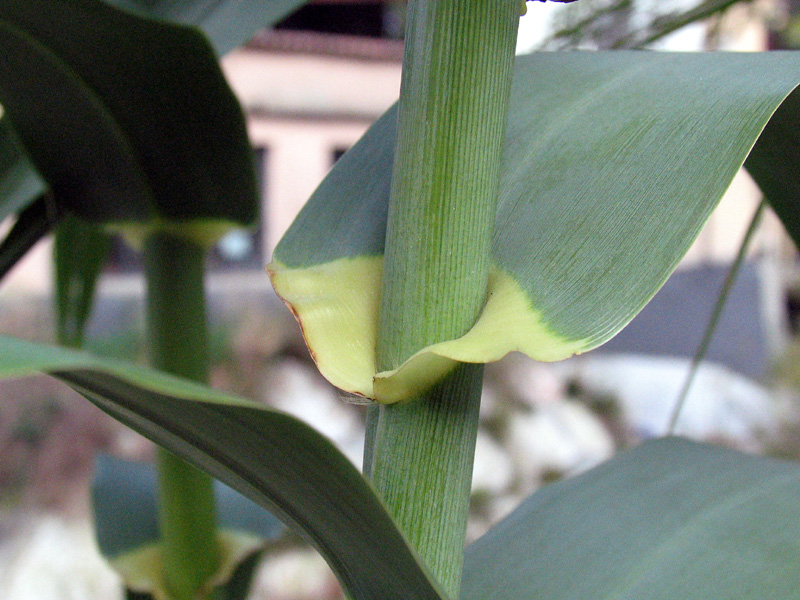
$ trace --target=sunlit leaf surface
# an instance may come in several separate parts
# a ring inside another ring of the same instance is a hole
[[[796,567],[800,558],[800,464],[757,457],[674,438],[655,441],[620,456],[581,476],[548,486],[525,501],[518,509],[467,550],[461,600],[673,600],[679,598],[687,600],[789,600],[797,597],[800,575]]]
[[[436,380],[456,362],[494,362],[511,351],[521,351],[538,360],[559,360],[602,344],[624,327],[658,290],[690,246],[753,147],[757,152],[781,155],[796,133],[777,126],[760,140],[762,130],[800,80],[800,55],[793,53],[736,53],[568,52],[521,56],[516,65],[493,250],[493,272],[483,313],[471,331],[462,338],[422,349],[395,372],[376,373],[374,362],[378,298],[396,118],[391,109],[333,169],[279,245],[270,268],[276,290],[293,307],[322,373],[340,388],[387,403],[412,395]],[[778,115],[797,119],[797,102],[793,95]]]

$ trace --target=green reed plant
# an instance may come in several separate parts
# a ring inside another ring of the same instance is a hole
[[[79,345],[102,255],[101,245],[88,242],[98,228],[122,233],[144,252],[148,283],[149,337],[154,370],[12,338],[0,338],[0,378],[49,372],[113,416],[160,444],[161,538],[118,559],[128,581],[148,581],[129,592],[130,598],[241,598],[244,593],[235,573],[254,548],[249,539],[217,528],[211,476],[223,481],[308,536],[354,600],[412,599],[793,598],[798,588],[800,470],[795,464],[752,457],[672,438],[643,445],[578,478],[547,486],[464,552],[463,545],[483,364],[518,350],[538,360],[559,360],[598,346],[624,327],[668,278],[743,163],[798,241],[796,181],[800,157],[790,142],[800,126],[800,56],[787,54],[552,53],[513,58],[519,0],[410,0],[401,98],[336,165],[282,239],[268,268],[274,287],[296,314],[320,371],[335,385],[370,402],[364,477],[324,437],[290,416],[206,387],[207,355],[202,265],[205,249],[226,229],[255,219],[256,193],[243,117],[220,73],[214,53],[240,44],[257,18],[274,21],[300,2],[256,0],[115,3],[128,13],[96,0],[9,0],[0,6],[0,190],[6,215],[20,216],[0,250],[0,263],[12,264],[40,234],[59,224],[58,281],[63,343]],[[90,248],[72,253],[80,239]]]

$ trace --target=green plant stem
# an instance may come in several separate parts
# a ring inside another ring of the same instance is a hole
[[[520,5],[517,0],[412,0],[409,5],[395,157],[385,250],[377,361],[379,371],[395,368],[418,350],[428,345],[463,335],[474,323],[485,301],[490,262],[490,247],[498,196],[500,162],[506,123]],[[463,365],[420,397],[380,408],[372,448],[367,450],[366,472],[371,472],[374,485],[412,545],[448,594],[458,596],[482,378],[482,366]]]
[[[748,0],[707,0],[685,12],[669,13],[656,18],[644,29],[635,31],[615,41],[609,48],[613,49],[634,48],[642,48],[657,41],[678,30],[691,24],[711,17],[726,10],[735,4]]]
[[[483,370],[482,365],[463,365],[424,395],[396,405],[381,407],[372,473],[373,483],[393,517],[428,569],[440,582],[443,590],[452,598],[457,598],[460,584],[472,472]]]
[[[752,217],[738,250],[737,255],[730,267],[719,293],[716,302],[700,343],[693,357],[688,374],[679,393],[668,423],[667,435],[674,435],[682,411],[701,364],[704,360],[711,343],[731,290],[737,278],[753,238],[760,224],[763,213],[767,203],[763,198]]]
[[[375,441],[380,415],[380,405],[372,405],[367,407],[366,411],[364,452],[363,461],[363,474],[367,479],[372,479],[372,470],[375,446]]]
[[[208,348],[204,285],[204,250],[196,244],[168,234],[154,233],[145,241],[144,258],[147,281],[147,314],[152,365],[160,370],[201,382],[207,381],[208,365]],[[217,570],[219,558],[216,536],[216,511],[212,479],[166,450],[159,449],[157,460],[159,476],[159,516],[165,577],[169,591],[179,600],[195,600],[209,579]]]

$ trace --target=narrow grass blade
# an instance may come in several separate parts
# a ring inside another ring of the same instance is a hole
[[[62,345],[78,348],[82,347],[85,329],[92,307],[96,285],[111,245],[111,238],[97,226],[82,222],[74,217],[67,217],[56,229],[54,246],[57,340]]]
[[[743,263],[753,237],[761,221],[761,217],[767,201],[763,199],[754,213],[744,237],[740,245],[737,255],[728,272],[718,295],[712,314],[706,327],[701,341],[694,355],[685,381],[680,391],[670,418],[667,432],[668,436],[674,434],[679,418],[700,366],[704,360],[711,343],[720,318],[722,314],[731,289],[737,278],[740,268]]]

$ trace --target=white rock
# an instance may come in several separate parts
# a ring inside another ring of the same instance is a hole
[[[576,378],[582,387],[591,393],[611,395],[618,399],[624,418],[642,438],[666,435],[670,417],[689,370],[688,359],[646,357],[630,355],[601,356],[595,355],[567,361],[557,367],[563,376]],[[755,451],[761,448],[761,438],[775,434],[780,420],[778,404],[766,390],[745,377],[717,364],[705,363],[700,368],[680,416],[676,433],[700,440],[723,439],[735,444],[742,449]]]
[[[585,407],[574,402],[553,402],[531,413],[518,415],[509,420],[506,443],[521,478],[526,482],[540,482],[550,472],[573,474],[587,469],[612,456],[615,448],[613,439],[600,420]]]
[[[525,494],[507,494],[499,497],[491,502],[488,515],[490,523],[495,524],[503,519],[513,512],[525,499]]]
[[[504,372],[505,380],[510,392],[531,407],[539,406],[561,401],[565,396],[565,387],[563,379],[556,375],[549,364],[537,362],[521,354],[516,353],[509,356],[498,365]]]
[[[479,416],[480,415],[481,422],[494,418],[497,414],[499,408],[502,403],[497,397],[496,393],[491,387],[484,385],[482,391]]]
[[[119,577],[98,553],[89,520],[64,520],[52,514],[30,519],[0,545],[0,597],[4,600],[121,600],[124,595]]]
[[[269,404],[302,420],[334,442],[345,455],[359,468],[362,461],[364,438],[363,423],[356,411],[364,409],[347,404],[325,380],[312,368],[297,360],[291,359],[283,361],[270,369],[265,378],[264,396]]]
[[[312,550],[297,549],[286,551],[278,555],[267,558],[257,571],[249,600],[325,600],[342,598],[340,588],[331,570],[320,556]]]
[[[476,443],[475,460],[472,477],[472,493],[500,494],[511,485],[513,477],[513,467],[507,453],[486,433],[479,431]]]

